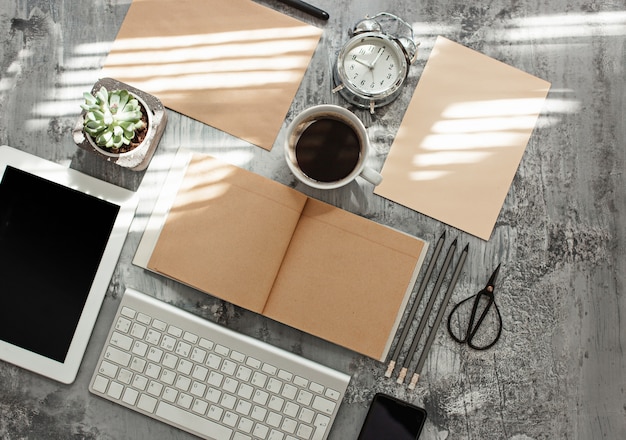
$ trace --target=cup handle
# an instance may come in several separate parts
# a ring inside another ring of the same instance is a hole
[[[359,175],[367,181],[375,186],[379,185],[382,181],[383,178],[381,174],[380,174],[374,170],[368,167],[364,167]]]

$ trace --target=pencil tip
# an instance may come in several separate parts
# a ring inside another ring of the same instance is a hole
[[[467,244],[466,244],[465,248],[464,246],[464,251],[468,251],[469,243]]]
[[[440,240],[444,239],[446,235],[446,233],[444,230],[440,237]]]
[[[452,245],[456,245],[457,243],[457,238],[455,238],[452,244]]]

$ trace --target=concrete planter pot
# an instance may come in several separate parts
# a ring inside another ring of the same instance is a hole
[[[86,112],[83,111],[73,131],[74,142],[81,148],[119,166],[136,171],[142,171],[147,167],[165,129],[167,121],[167,115],[161,102],[155,97],[120,81],[110,78],[103,78],[96,82],[91,90],[93,94],[103,86],[108,90],[116,90],[125,89],[135,97],[145,109],[148,119],[146,136],[140,145],[130,151],[121,153],[114,153],[96,145],[90,135],[83,131],[83,122]]]

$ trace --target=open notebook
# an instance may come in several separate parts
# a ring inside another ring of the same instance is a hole
[[[242,307],[379,360],[385,359],[427,250],[427,242],[312,198],[279,183],[204,155],[194,154],[173,169],[165,185],[169,192],[162,193],[139,246],[134,263]]]

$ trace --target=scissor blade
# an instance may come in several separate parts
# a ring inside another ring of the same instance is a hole
[[[495,269],[488,282],[486,287],[492,287],[493,290],[493,288],[498,275],[501,264],[499,264],[496,269]]]

